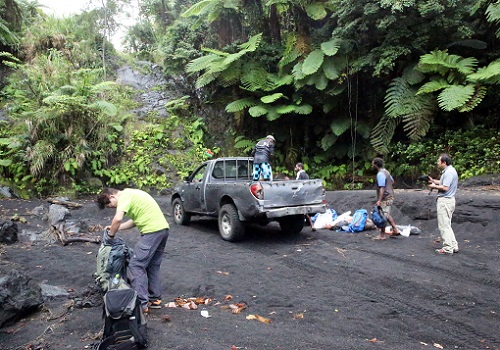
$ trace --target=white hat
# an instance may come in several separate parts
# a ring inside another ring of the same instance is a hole
[[[265,137],[267,138],[265,139],[270,139],[274,141],[275,143],[276,141],[273,135],[269,135]]]

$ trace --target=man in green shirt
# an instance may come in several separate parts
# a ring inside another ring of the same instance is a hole
[[[136,189],[130,189],[118,190],[110,187],[98,194],[97,203],[100,209],[107,207],[116,208],[116,212],[109,227],[108,237],[113,239],[118,231],[137,227],[141,235],[134,249],[134,253],[129,263],[127,274],[133,289],[137,292],[143,311],[149,312],[149,308],[161,308],[161,294],[160,267],[169,233],[169,226],[157,202],[146,192]],[[126,215],[130,220],[124,221]]]

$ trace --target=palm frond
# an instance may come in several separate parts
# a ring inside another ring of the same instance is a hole
[[[307,14],[311,19],[316,20],[321,20],[325,18],[327,14],[324,4],[323,4],[319,2],[315,2],[311,4],[307,4],[305,7],[305,10]]]
[[[303,63],[302,69],[302,73],[307,76],[313,74],[318,71],[318,70],[321,66],[323,62],[324,56],[324,52],[319,49],[315,49],[317,50],[312,51],[306,58]]]
[[[341,45],[342,41],[341,39],[335,39],[335,38],[325,42],[321,43],[321,49],[325,55],[330,56],[334,56],[338,51]]]
[[[325,57],[322,67],[324,75],[330,80],[335,80],[339,78],[341,73],[339,68],[336,65],[338,61],[330,57]]]

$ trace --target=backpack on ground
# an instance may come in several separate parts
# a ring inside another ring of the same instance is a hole
[[[103,339],[99,345],[98,350],[136,350],[148,347],[148,341],[146,320],[137,297],[137,293],[132,288],[125,288],[123,289],[111,289],[104,295],[104,312],[105,322],[103,335]]]
[[[114,288],[126,288],[126,270],[130,259],[133,254],[132,249],[128,248],[124,241],[119,237],[109,239],[106,233],[105,234],[97,255],[97,270],[95,274],[95,280],[97,285],[105,292],[110,289],[111,280],[117,277],[118,281],[115,284]]]
[[[352,220],[347,227],[348,228],[348,232],[360,232],[364,230],[368,216],[367,210],[363,209],[358,209],[354,214],[352,218]]]
[[[379,206],[374,206],[372,211],[370,215],[370,218],[376,227],[381,228],[385,227],[387,223],[387,219],[384,214],[381,207]]]

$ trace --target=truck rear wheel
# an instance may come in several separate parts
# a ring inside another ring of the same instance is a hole
[[[305,221],[304,215],[293,215],[291,216],[287,216],[279,219],[279,224],[281,229],[284,233],[294,235],[299,234],[302,230],[304,226],[304,219]]]
[[[222,238],[227,241],[233,242],[241,240],[243,237],[245,232],[245,228],[243,224],[239,219],[238,214],[236,207],[232,204],[226,204],[221,207],[218,219],[219,231]]]
[[[172,215],[174,222],[175,223],[179,225],[186,225],[190,222],[191,216],[191,215],[186,213],[183,206],[182,202],[180,198],[177,198],[173,201],[172,206]]]

